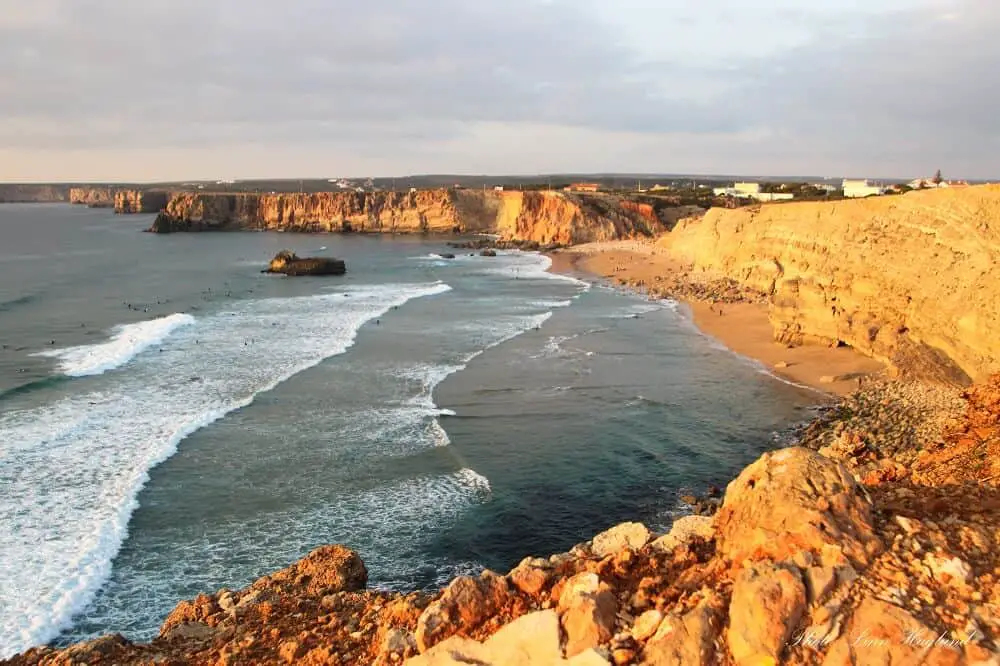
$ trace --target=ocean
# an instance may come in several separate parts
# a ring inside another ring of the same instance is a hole
[[[554,275],[542,255],[515,252],[444,259],[445,238],[249,233],[155,235],[142,233],[152,216],[115,216],[111,211],[66,205],[0,205],[0,658],[43,642],[62,644],[116,631],[134,640],[150,639],[177,601],[223,587],[239,588],[327,543],[343,543],[362,554],[374,588],[403,590],[435,588],[457,574],[509,569],[525,556],[561,552],[620,521],[639,520],[661,530],[686,509],[678,495],[722,484],[809,415],[818,394],[780,381],[699,333],[678,304],[627,294],[584,276]],[[345,259],[349,272],[343,277],[289,278],[260,273],[273,253],[282,249]]]

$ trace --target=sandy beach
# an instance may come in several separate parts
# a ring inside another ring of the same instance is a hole
[[[847,347],[834,348],[819,346],[788,347],[774,341],[766,303],[715,303],[695,299],[681,299],[694,322],[703,332],[715,338],[737,353],[763,363],[777,376],[833,395],[848,395],[859,387],[859,378],[880,374],[885,370],[882,364]],[[559,272],[583,272],[606,278],[621,284],[654,286],[666,276],[676,276],[687,272],[686,267],[672,258],[666,250],[651,241],[617,241],[585,244],[549,255],[553,261],[551,270]],[[698,276],[707,280],[713,276]]]

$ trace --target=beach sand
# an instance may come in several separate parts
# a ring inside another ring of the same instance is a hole
[[[811,345],[790,348],[774,341],[768,314],[768,306],[760,303],[713,304],[701,301],[685,301],[688,313],[703,332],[715,338],[735,352],[763,363],[775,374],[794,383],[805,385],[829,394],[848,395],[859,387],[858,378],[879,374],[886,370],[882,364],[851,349]],[[655,285],[658,277],[682,272],[687,268],[670,256],[666,250],[649,241],[618,241],[586,244],[549,255],[553,261],[551,270],[564,273],[585,272],[619,282],[641,280],[647,285]]]

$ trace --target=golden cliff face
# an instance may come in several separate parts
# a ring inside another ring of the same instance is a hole
[[[169,194],[163,191],[119,190],[114,193],[114,204],[115,212],[120,214],[143,213],[156,213],[166,206]]]
[[[499,208],[496,220],[496,232],[504,238],[535,241],[542,243],[568,244],[630,238],[641,235],[647,236],[665,230],[650,205],[621,200],[610,196],[580,196],[551,191],[535,192],[512,191],[499,193]]]
[[[315,232],[343,231],[414,232],[451,232],[461,225],[453,201],[446,190],[400,193],[376,193],[250,194],[215,194],[177,193],[166,202],[161,224],[170,226],[165,231],[232,229],[272,230]]]
[[[647,235],[664,230],[651,206],[620,201],[613,197],[583,197],[554,192],[503,192],[441,189],[402,193],[380,192],[369,193],[259,194],[226,194],[176,193],[168,201],[152,230],[162,232],[237,229],[298,231],[316,232],[334,231],[467,233],[472,232],[497,233],[504,239],[566,244]]]
[[[110,207],[114,206],[115,200],[115,193],[113,189],[105,187],[91,188],[74,187],[69,189],[69,202],[73,204],[86,205],[92,207]]]
[[[734,210],[712,209],[703,219],[682,222],[662,243],[697,267],[717,271],[772,295],[770,315],[777,341],[793,344],[811,341],[832,344],[845,343],[905,373],[950,382],[979,381],[1000,368],[1000,185],[928,191],[854,201],[781,204]]]

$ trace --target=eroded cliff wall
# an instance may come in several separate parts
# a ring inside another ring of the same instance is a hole
[[[159,190],[119,190],[114,193],[113,203],[116,213],[123,214],[156,213],[163,209],[166,205],[170,196],[167,192]]]
[[[44,203],[63,202],[68,199],[68,189],[66,185],[54,184],[0,184],[0,203]]]
[[[262,194],[177,193],[170,197],[152,230],[160,232],[241,229],[318,232],[323,231],[424,232],[449,233],[485,232],[500,234],[503,238],[563,244],[650,235],[666,228],[651,205],[623,201],[611,196],[579,196],[556,192],[505,192],[439,189],[401,193],[383,192],[358,193]]]
[[[771,294],[770,316],[778,341],[794,344],[810,341],[847,344],[907,374],[957,383],[983,379],[1000,368],[1000,185],[926,191],[854,201],[778,204],[734,210],[714,209],[701,219],[681,222],[673,232],[660,241],[677,256],[707,270],[715,271]]]
[[[529,192],[512,191],[499,193],[499,205],[495,225],[496,232],[505,238],[551,243],[568,244],[648,236],[664,231],[664,226],[651,205],[633,202],[606,195],[574,195],[555,191]]]
[[[69,189],[69,202],[73,204],[86,205],[92,207],[111,207],[115,205],[115,192],[113,188],[107,187],[74,187]]]

